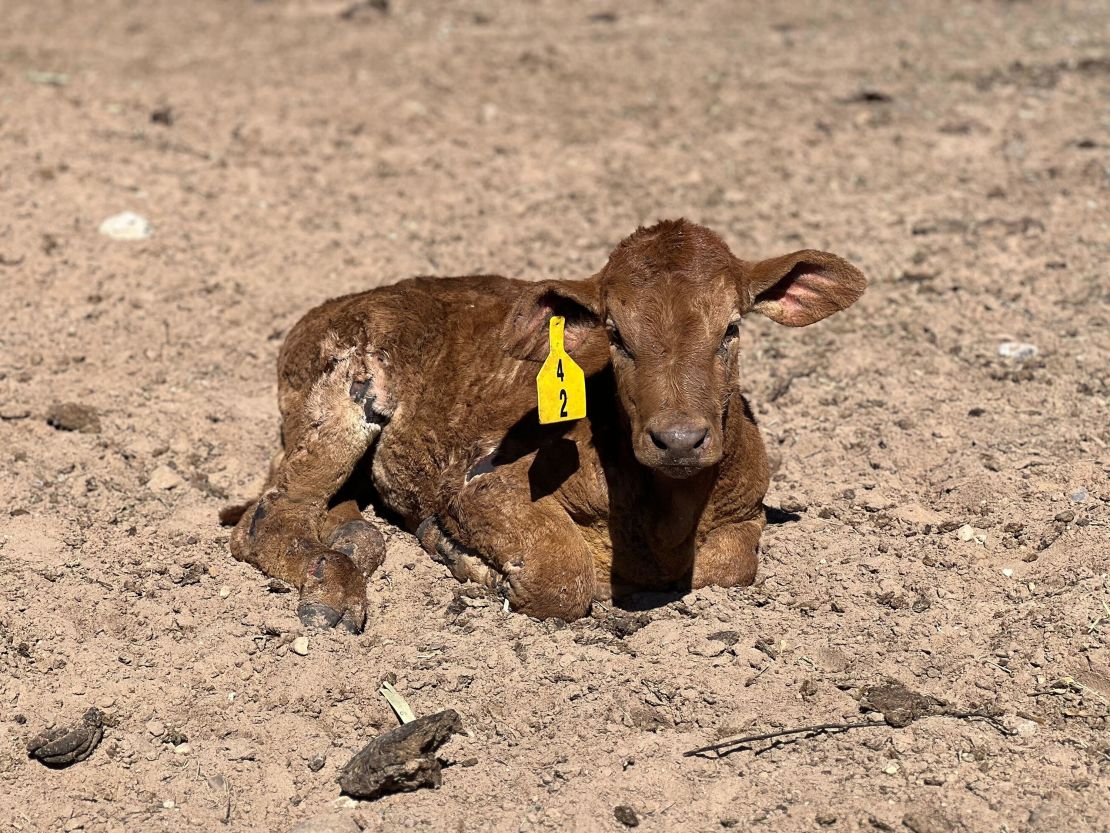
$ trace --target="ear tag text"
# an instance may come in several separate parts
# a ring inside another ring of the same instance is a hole
[[[565,319],[561,316],[551,316],[549,328],[550,352],[536,378],[539,420],[542,425],[580,419],[586,417],[586,395],[584,372],[565,351],[564,344]]]

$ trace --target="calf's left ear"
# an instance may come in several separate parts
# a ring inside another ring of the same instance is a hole
[[[862,273],[846,260],[830,253],[814,250],[804,250],[758,262],[741,264],[741,297],[746,297],[751,309],[787,326],[804,326],[820,320],[851,305],[862,295],[867,283]]]
[[[547,280],[528,286],[517,300],[504,323],[502,337],[504,349],[511,355],[522,360],[543,361],[549,353],[549,321],[554,314],[565,317],[564,347],[587,374],[601,369],[608,361],[608,341],[601,318],[598,287],[593,280],[575,281]]]

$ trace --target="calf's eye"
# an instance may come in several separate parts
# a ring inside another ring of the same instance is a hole
[[[727,351],[728,348],[731,343],[739,334],[739,322],[732,322],[727,327],[723,336],[719,350],[722,354]]]
[[[628,358],[633,358],[632,354],[625,343],[619,331],[612,321],[608,321],[606,325],[611,344],[619,351]]]

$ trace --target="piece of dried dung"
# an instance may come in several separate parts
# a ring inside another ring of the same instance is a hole
[[[427,786],[438,788],[442,781],[441,765],[434,754],[451,736],[461,730],[461,720],[456,711],[450,709],[418,718],[384,734],[371,741],[344,766],[338,777],[342,794],[361,799],[373,799],[392,792],[409,791]]]
[[[860,708],[864,711],[876,711],[882,714],[888,725],[897,728],[902,728],[922,717],[940,713],[945,703],[933,697],[913,692],[897,681],[891,680],[879,685],[869,686],[863,689],[860,699]]]
[[[69,726],[56,727],[40,733],[28,741],[26,748],[29,756],[38,760],[48,767],[60,768],[85,760],[90,756],[103,737],[103,716],[98,708],[90,708],[82,717],[80,721]]]

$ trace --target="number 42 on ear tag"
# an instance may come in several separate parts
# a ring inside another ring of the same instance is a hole
[[[565,319],[561,316],[551,316],[549,330],[550,352],[536,378],[539,420],[540,424],[547,424],[580,419],[586,416],[586,396],[584,372],[565,351],[564,344]]]

